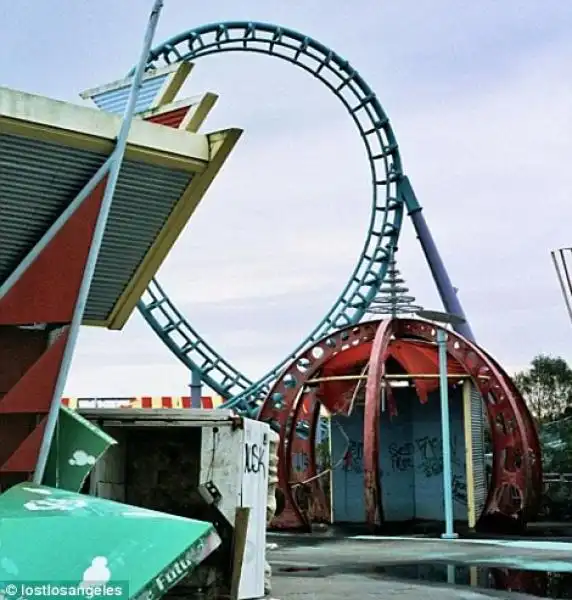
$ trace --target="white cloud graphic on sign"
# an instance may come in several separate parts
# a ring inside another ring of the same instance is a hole
[[[111,576],[111,572],[107,565],[108,559],[103,556],[97,556],[93,558],[90,566],[84,572],[82,581],[80,585],[84,587],[92,585],[98,585],[109,582]]]
[[[44,500],[35,500],[29,501],[24,504],[24,508],[31,511],[46,511],[51,510],[70,511],[87,506],[87,501],[76,499],[52,498],[48,498]]]
[[[96,461],[95,457],[89,454],[82,450],[76,450],[68,461],[69,465],[82,467],[83,466],[94,465]]]

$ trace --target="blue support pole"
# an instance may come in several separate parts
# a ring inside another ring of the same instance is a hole
[[[453,326],[457,332],[470,341],[474,342],[475,338],[459,299],[456,290],[451,281],[423,214],[421,206],[418,202],[412,187],[406,176],[399,183],[399,192],[406,205],[418,238],[427,261],[446,312],[460,317],[463,322]]]
[[[202,406],[201,398],[202,394],[202,383],[201,372],[197,369],[193,369],[191,372],[191,381],[190,385],[191,403],[191,408],[201,408]]]
[[[116,145],[112,153],[107,182],[85,267],[72,320],[69,326],[68,338],[48,415],[33,481],[38,484],[42,482],[59,415],[61,400],[84,315],[85,309],[111,206],[126,148],[129,133],[135,112],[136,103],[158,21],[164,0],[154,0],[145,35],[141,55],[134,76],[122,123],[118,135]]]
[[[459,536],[454,533],[453,501],[452,484],[451,445],[449,407],[448,381],[447,362],[447,335],[445,329],[441,327],[437,327],[437,340],[439,355],[439,370],[440,392],[441,418],[442,443],[443,465],[443,481],[444,501],[445,523],[445,533],[440,536],[444,539],[455,539]]]

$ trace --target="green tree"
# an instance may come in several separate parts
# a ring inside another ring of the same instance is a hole
[[[541,424],[559,419],[569,414],[572,406],[572,370],[568,364],[563,358],[540,354],[534,358],[529,369],[525,371],[517,373],[514,378],[515,383],[523,395],[531,412],[540,425]]]
[[[545,472],[558,473],[568,473],[572,472],[572,421],[568,418],[565,418],[546,424],[540,429],[539,433],[543,451],[543,461]],[[566,492],[570,494],[570,489],[568,486]]]

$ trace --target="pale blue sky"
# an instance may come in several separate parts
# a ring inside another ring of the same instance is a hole
[[[572,2],[565,0],[526,0],[464,2],[445,0],[356,1],[326,0],[280,2],[272,0],[194,2],[166,0],[155,42],[207,22],[237,19],[275,22],[311,35],[349,59],[372,86],[391,119],[400,146],[404,169],[411,179],[479,341],[510,369],[524,365],[541,350],[572,358],[572,335],[549,256],[549,249],[572,244],[571,170],[572,140]],[[243,127],[244,136],[160,273],[161,280],[201,332],[252,378],[263,373],[305,335],[341,290],[360,250],[369,212],[368,170],[359,139],[343,109],[314,81],[293,67],[268,58],[239,55],[200,59],[190,81],[189,92],[215,91],[221,97],[205,128]],[[76,102],[79,91],[121,77],[137,58],[150,5],[150,0],[23,0],[0,3],[1,85]],[[83,331],[67,389],[73,395],[185,394],[188,375],[135,314],[123,332]],[[436,294],[410,225],[406,223],[400,249],[400,266],[419,301],[429,307],[438,306]]]

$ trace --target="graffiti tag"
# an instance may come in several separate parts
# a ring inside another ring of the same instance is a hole
[[[264,446],[261,446],[256,443],[253,444],[245,443],[245,472],[257,474],[260,473],[265,477],[265,466],[264,464],[265,450]]]
[[[403,472],[414,468],[414,455],[415,451],[414,444],[408,441],[407,443],[400,445],[393,443],[390,444],[388,448],[391,462],[391,467],[394,472]]]
[[[452,480],[452,492],[454,500],[462,504],[467,505],[467,488],[466,483],[462,477],[458,475],[453,475]]]
[[[357,473],[363,473],[363,441],[358,441],[350,440],[346,454],[344,457],[343,466],[343,470],[347,472],[350,471]]]
[[[300,452],[298,453],[294,453],[292,457],[293,469],[296,472],[305,472],[309,467],[309,458],[307,452]]]

